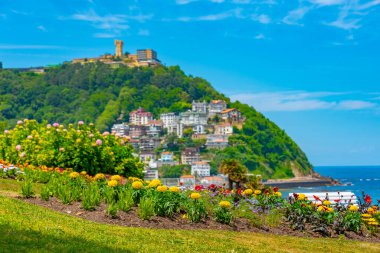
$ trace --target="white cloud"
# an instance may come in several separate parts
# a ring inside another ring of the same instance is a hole
[[[259,35],[258,33],[255,37],[255,39],[260,40],[265,39],[265,35],[261,33]]]
[[[150,31],[146,29],[141,29],[138,31],[138,35],[141,36],[149,36],[150,35]]]
[[[124,30],[128,30],[131,26],[127,23],[132,20],[134,21],[141,22],[141,23],[151,19],[154,15],[141,15],[143,14],[135,15],[114,14],[104,15],[99,15],[92,9],[84,13],[78,13],[71,16],[70,19],[81,21],[84,21],[89,23],[96,28],[106,32],[95,33],[93,37],[100,38],[112,38],[120,35]]]
[[[310,0],[308,1],[312,3],[313,4],[315,4],[321,6],[326,6],[339,5],[344,3],[348,0]]]
[[[260,15],[254,14],[250,17],[252,17],[252,20],[256,21],[262,24],[267,24],[271,23],[271,19],[268,15],[262,14]]]
[[[25,45],[17,44],[0,44],[0,49],[9,50],[26,49],[59,49],[63,47],[51,45],[33,45],[23,44]]]
[[[274,111],[298,111],[321,110],[353,110],[370,109],[378,106],[377,103],[370,102],[363,100],[351,100],[345,99],[340,95],[347,95],[347,93],[335,92],[316,92],[294,91],[286,91],[284,92],[274,92],[252,93],[248,93],[231,95],[231,99],[240,101],[254,106],[257,110],[265,112]],[[335,96],[335,100],[331,98]]]
[[[292,10],[283,18],[282,22],[289,25],[299,25],[301,26],[304,25],[298,22],[303,19],[303,17],[313,8],[309,6],[303,6],[296,9]]]
[[[36,27],[37,29],[43,31],[43,32],[47,32],[47,29],[42,25],[40,25]]]
[[[196,21],[217,21],[222,20],[233,17],[239,18],[243,17],[241,15],[241,11],[243,11],[239,8],[235,8],[237,9],[227,10],[229,11],[219,13],[202,16],[196,17],[181,17],[177,18],[177,21],[185,22]]]
[[[97,38],[114,38],[119,36],[121,34],[109,33],[95,33],[93,36]]]
[[[375,107],[378,105],[375,103],[366,101],[358,100],[348,100],[344,101],[341,101],[336,108],[346,110],[351,110],[366,109]]]

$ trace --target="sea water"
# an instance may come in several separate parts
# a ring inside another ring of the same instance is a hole
[[[378,199],[380,202],[380,166],[322,166],[320,167],[315,167],[314,170],[323,176],[327,177],[331,177],[341,182],[343,185],[335,186],[307,187],[301,187],[289,189],[283,189],[282,192],[284,197],[288,196],[288,193],[299,192],[297,193],[318,192],[337,192],[350,191],[354,193],[358,198],[362,198],[362,191],[366,194],[370,195],[374,203],[377,203]]]

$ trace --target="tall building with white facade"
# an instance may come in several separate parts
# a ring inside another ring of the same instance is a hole
[[[209,163],[203,161],[193,162],[191,169],[191,175],[197,175],[201,177],[211,176],[210,175],[210,168],[211,170]]]
[[[150,122],[149,121],[153,120],[153,116],[152,113],[145,111],[145,109],[144,108],[140,108],[136,110],[131,112],[129,115],[130,124],[133,125],[146,125]]]

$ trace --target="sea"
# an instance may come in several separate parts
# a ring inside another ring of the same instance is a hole
[[[335,186],[305,187],[300,187],[280,190],[283,192],[283,196],[288,196],[289,193],[327,192],[337,192],[350,191],[354,193],[358,198],[362,198],[363,193],[370,195],[374,203],[377,203],[378,199],[380,202],[380,166],[322,166],[318,167],[314,167],[314,170],[323,176],[327,177],[331,177],[341,182],[343,185]]]

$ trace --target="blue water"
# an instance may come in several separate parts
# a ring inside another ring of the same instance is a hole
[[[371,196],[374,203],[376,203],[380,198],[380,166],[324,166],[322,167],[314,167],[315,171],[322,175],[322,176],[331,177],[341,182],[343,184],[340,186],[333,186],[311,187],[301,187],[290,189],[283,190],[284,196],[288,196],[288,193],[297,192],[323,192],[327,191],[332,192],[341,191],[349,191],[353,192],[356,196],[361,198],[362,194],[362,191]]]

